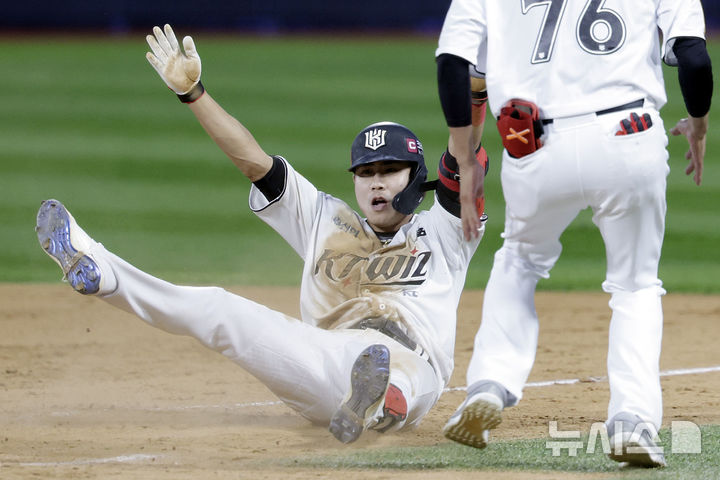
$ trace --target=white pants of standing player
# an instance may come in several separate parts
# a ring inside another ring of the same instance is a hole
[[[474,352],[467,374],[468,384],[487,379],[501,383],[518,401],[535,359],[538,334],[538,320],[533,300],[538,278],[546,278],[561,253],[560,236],[581,210],[590,207],[606,248],[607,270],[602,289],[611,295],[609,304],[612,310],[607,365],[611,395],[608,411],[608,419],[620,412],[634,413],[659,428],[662,420],[662,402],[659,378],[659,361],[663,323],[661,297],[665,293],[657,274],[664,232],[666,179],[668,172],[667,138],[657,111],[646,109],[637,113],[650,112],[654,125],[650,130],[625,136],[614,136],[620,120],[629,116],[629,111],[598,116],[593,114],[556,120],[546,127],[546,144],[531,155],[516,160],[504,152],[501,177],[506,204],[506,219],[503,245],[497,253],[485,293],[481,325],[475,340]],[[585,320],[580,316],[572,321],[581,323]]]
[[[369,345],[379,343],[387,345],[390,351],[390,381],[402,390],[408,404],[408,415],[403,427],[415,426],[439,398],[437,377],[429,363],[390,338],[374,330],[325,330],[300,321],[217,287],[191,287],[174,285],[143,272],[100,246],[93,254],[102,257],[103,265],[108,264],[117,278],[118,288],[111,294],[99,297],[111,304],[136,315],[149,324],[170,333],[194,337],[207,347],[224,355],[253,375],[290,407],[312,422],[327,425],[349,389],[351,368],[358,355]]]

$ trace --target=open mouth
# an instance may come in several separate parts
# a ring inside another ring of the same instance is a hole
[[[374,210],[380,210],[384,208],[388,203],[389,202],[385,199],[381,197],[376,197],[372,199],[371,204]]]

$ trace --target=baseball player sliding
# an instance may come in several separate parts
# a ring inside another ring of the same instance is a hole
[[[535,358],[539,330],[533,295],[539,278],[546,278],[561,253],[560,236],[581,210],[589,207],[606,246],[607,270],[602,289],[610,295],[611,319],[607,362],[610,390],[607,425],[613,460],[649,467],[665,466],[665,459],[653,441],[663,420],[659,368],[663,318],[660,297],[665,293],[658,275],[666,212],[667,138],[658,110],[667,102],[660,60],[677,67],[681,89],[689,115],[670,131],[687,137],[690,147],[686,172],[700,185],[712,89],[712,70],[704,39],[704,20],[700,0],[576,0],[453,0],[445,20],[437,51],[439,91],[451,137],[450,148],[460,167],[462,216],[466,238],[473,238],[479,222],[473,212],[476,195],[482,191],[483,176],[472,155],[468,64],[485,73],[489,103],[504,144],[501,178],[506,205],[504,242],[496,257],[485,293],[482,317],[467,375],[467,397],[445,426],[446,437],[482,449],[488,441],[488,431],[500,423],[502,409],[518,403]]]
[[[325,426],[343,443],[355,441],[368,427],[383,432],[416,426],[438,399],[452,372],[457,308],[469,262],[485,229],[479,223],[477,239],[465,242],[459,215],[457,165],[446,159],[432,208],[415,214],[426,190],[436,186],[428,181],[421,142],[409,129],[392,122],[375,123],[362,130],[352,143],[350,169],[361,216],[342,201],[318,190],[282,157],[266,154],[247,129],[217,104],[200,82],[201,62],[191,37],[184,37],[182,50],[170,25],[148,35],[148,60],[163,80],[193,112],[206,131],[252,183],[249,208],[278,232],[304,260],[301,291],[301,321],[218,288],[177,286],[154,277],[125,262],[86,234],[59,200],[45,200],[39,210],[36,229],[42,248],[60,265],[68,282],[77,292],[93,295],[167,332],[192,336],[209,348],[225,355],[256,377],[290,407],[309,420]]]

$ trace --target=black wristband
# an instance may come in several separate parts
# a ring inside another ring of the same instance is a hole
[[[177,95],[181,102],[186,103],[192,103],[201,97],[205,90],[203,85],[199,80],[198,83],[188,92],[184,94],[177,94]]]

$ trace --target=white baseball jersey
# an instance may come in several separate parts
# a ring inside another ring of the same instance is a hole
[[[327,329],[347,328],[363,319],[383,316],[399,323],[412,339],[426,350],[438,375],[438,388],[444,387],[452,373],[456,324],[456,313],[469,262],[480,240],[464,242],[460,219],[447,212],[437,201],[429,210],[415,214],[410,222],[402,227],[387,245],[383,245],[366,221],[344,202],[318,190],[286,162],[287,170],[286,188],[279,200],[269,204],[263,194],[253,186],[250,196],[250,208],[280,234],[305,261],[301,287],[301,314],[303,322]]]
[[[252,209],[284,237],[305,261],[301,291],[301,321],[218,287],[192,287],[175,285],[145,273],[94,242],[91,253],[105,276],[115,276],[117,289],[99,294],[103,300],[136,315],[149,324],[168,332],[191,336],[209,348],[223,354],[257,378],[290,407],[312,422],[327,425],[350,388],[350,369],[360,353],[371,344],[382,343],[390,350],[390,381],[402,391],[407,403],[407,419],[392,428],[414,428],[438,399],[452,372],[457,308],[469,261],[480,240],[464,242],[460,220],[443,209],[439,203],[411,218],[387,245],[383,245],[364,219],[342,201],[320,192],[286,163],[287,176],[284,193],[271,203],[253,185],[249,202]],[[405,344],[374,329],[346,328],[369,317],[382,317],[395,321],[424,351],[407,349]]]
[[[659,110],[666,101],[660,58],[672,65],[675,60],[670,47],[672,39],[682,36],[704,37],[704,20],[700,0],[453,0],[444,23],[436,55],[447,53],[464,58],[486,73],[489,101],[492,112],[497,117],[503,104],[512,98],[520,98],[537,103],[544,118],[556,118],[590,113],[645,98],[646,104]]]
[[[539,325],[533,298],[538,279],[548,276],[562,250],[560,236],[582,210],[590,208],[605,245],[607,265],[603,290],[610,294],[611,317],[607,365],[611,396],[608,408],[608,419],[620,413],[632,413],[659,428],[663,419],[659,369],[663,317],[660,297],[665,293],[658,275],[666,209],[667,139],[658,109],[666,102],[660,59],[676,64],[671,48],[674,37],[704,37],[703,13],[699,0],[453,0],[441,34],[437,54],[451,54],[464,58],[486,73],[489,102],[496,117],[507,100],[518,97],[538,104],[543,118],[554,120],[545,124],[542,148],[517,159],[503,151],[501,178],[506,207],[504,242],[495,259],[485,292],[481,322],[467,374],[468,384],[491,379],[507,388],[511,405],[519,401],[536,355]],[[619,124],[633,113],[648,116],[652,127],[618,137]],[[642,106],[627,107],[638,100],[646,100]]]

